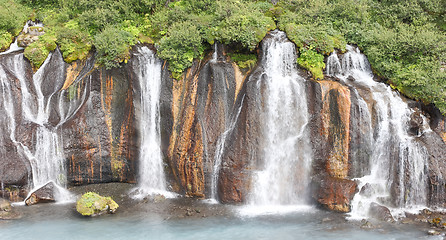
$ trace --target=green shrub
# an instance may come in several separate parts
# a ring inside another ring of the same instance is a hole
[[[10,33],[11,35],[15,36],[19,34],[23,27],[26,21],[31,13],[30,9],[13,0],[0,0],[0,30],[6,31]]]
[[[310,47],[311,48],[301,48],[300,52],[300,56],[297,59],[297,63],[308,70],[312,73],[314,79],[323,79],[323,68],[325,68],[324,57],[324,56],[320,54],[315,51]]]
[[[30,59],[31,64],[34,69],[38,69],[43,63],[48,56],[50,52],[56,49],[57,45],[56,46],[56,41],[57,39],[55,35],[51,33],[46,33],[43,35],[39,36],[39,39],[35,42],[32,43],[25,48],[24,55],[29,61]]]
[[[57,41],[60,46],[60,50],[61,50],[65,61],[69,63],[73,61],[78,59],[82,60],[86,58],[88,54],[92,47],[92,41],[90,35],[86,32],[81,30],[78,24],[75,20],[71,20],[64,25],[64,28],[56,32],[57,36]]]
[[[254,54],[233,53],[232,53],[230,54],[228,54],[231,58],[239,67],[243,69],[245,68],[252,69],[257,63],[257,56]]]
[[[94,44],[96,48],[97,54],[97,61],[108,69],[115,67],[118,67],[120,62],[127,61],[130,56],[129,51],[132,45],[136,44],[136,37],[131,33],[120,29],[115,26],[109,26],[105,27],[105,29],[98,34],[95,35],[94,40]]]
[[[13,37],[9,32],[0,29],[0,51],[7,49],[12,41]]]
[[[169,70],[176,74],[177,79],[184,70],[192,65],[193,58],[201,57],[204,51],[204,47],[202,44],[202,39],[200,33],[195,25],[191,22],[183,22],[174,24],[169,30],[168,34],[161,39],[158,46],[158,54],[161,58],[169,61]]]

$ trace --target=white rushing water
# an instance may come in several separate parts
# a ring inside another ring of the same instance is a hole
[[[18,43],[18,39],[17,36],[12,44],[11,42],[11,44],[7,50],[8,51],[0,52],[0,55],[2,55],[14,52],[19,50],[23,50],[24,48],[19,46]],[[24,26],[22,30],[22,33],[27,33],[27,29],[31,26],[34,26],[43,27],[43,24],[41,23],[36,23],[30,20],[28,20]]]
[[[140,102],[140,134],[141,140],[140,144],[139,165],[139,184],[137,190],[136,188],[134,198],[142,198],[152,194],[160,194],[170,198],[175,195],[167,191],[164,169],[163,158],[160,146],[161,142],[160,129],[160,101],[161,79],[162,62],[156,57],[154,52],[147,47],[143,46],[138,49],[135,55],[136,60],[134,68],[141,89]]]
[[[307,205],[310,169],[312,158],[312,152],[309,133],[307,127],[310,116],[308,112],[304,79],[298,75],[296,63],[296,52],[294,44],[287,39],[285,33],[280,31],[274,31],[269,38],[265,39],[263,45],[263,55],[265,77],[262,83],[266,88],[258,95],[263,99],[264,111],[261,128],[264,132],[263,154],[263,166],[253,173],[252,190],[248,202],[251,207],[258,208],[252,212],[260,211],[273,212],[289,211],[302,208],[297,206]]]
[[[348,46],[346,53],[339,58],[335,52],[327,59],[327,74],[337,77],[349,85],[360,86],[370,91],[375,104],[370,106],[364,106],[365,102],[358,93],[358,100],[361,110],[361,117],[355,121],[374,122],[374,126],[370,125],[369,134],[373,134],[371,140],[370,173],[358,179],[360,190],[364,187],[363,191],[355,195],[352,205],[351,219],[357,219],[368,218],[370,205],[374,202],[389,207],[394,215],[402,210],[407,211],[418,209],[425,207],[427,202],[427,178],[425,170],[427,166],[426,149],[416,142],[414,137],[407,132],[410,116],[413,112],[397,93],[388,86],[373,80],[373,74],[366,58],[356,47]]]
[[[3,93],[4,103],[9,117],[10,139],[16,146],[18,151],[22,153],[30,162],[32,173],[32,191],[50,182],[55,182],[58,190],[54,193],[57,201],[62,202],[69,201],[72,197],[64,188],[66,185],[66,173],[61,133],[61,129],[57,127],[64,122],[59,122],[57,126],[53,127],[49,125],[50,111],[50,104],[53,97],[63,97],[64,91],[54,93],[49,96],[44,96],[42,91],[43,72],[46,71],[47,65],[51,58],[51,53],[33,77],[32,82],[32,87],[37,95],[33,98],[29,88],[30,85],[25,77],[26,68],[23,54],[17,54],[4,60],[4,66],[20,83],[22,102],[21,108],[23,120],[31,122],[37,125],[34,137],[35,141],[34,151],[30,150],[28,147],[16,140],[15,133],[16,124],[15,121],[14,105],[11,101],[12,99],[10,95],[12,91],[4,85],[11,80],[5,79],[6,73],[0,72],[2,76]],[[63,62],[57,67],[63,68]],[[62,70],[57,72],[63,73]]]

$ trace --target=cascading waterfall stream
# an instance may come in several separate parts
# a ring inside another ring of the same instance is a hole
[[[59,127],[63,122],[59,122],[56,127],[51,127],[49,123],[50,113],[50,103],[53,97],[63,98],[65,91],[59,91],[47,97],[42,93],[43,86],[41,85],[43,80],[43,73],[52,56],[51,52],[40,68],[33,76],[33,86],[36,92],[36,98],[33,98],[24,75],[26,71],[24,58],[23,54],[17,54],[5,62],[5,66],[9,72],[13,74],[18,79],[20,83],[22,99],[22,115],[24,120],[31,122],[37,125],[35,135],[35,148],[33,152],[26,146],[15,139],[15,130],[16,126],[13,105],[10,97],[6,99],[8,95],[5,91],[5,87],[3,87],[3,96],[5,100],[6,109],[10,120],[10,139],[16,146],[19,152],[26,156],[30,163],[32,172],[32,185],[34,190],[50,182],[54,182],[56,185],[55,197],[57,201],[62,202],[70,201],[72,198],[71,194],[64,188],[66,184],[66,173],[63,150],[62,139]],[[63,63],[61,63],[58,67],[63,67]],[[1,76],[7,76],[3,72]]]
[[[369,90],[376,104],[372,107],[361,106],[362,116],[358,121],[373,122],[372,115],[376,118],[374,125],[370,124],[369,132],[374,133],[371,142],[372,150],[370,158],[369,174],[357,179],[359,181],[358,188],[362,189],[361,193],[356,194],[352,202],[351,219],[368,218],[370,205],[376,203],[389,207],[395,215],[402,209],[407,210],[425,207],[427,202],[427,178],[425,170],[427,163],[426,151],[407,131],[407,125],[412,111],[396,92],[392,91],[390,87],[382,83],[374,81],[370,66],[365,56],[361,54],[357,48],[348,45],[347,52],[342,57],[341,61],[335,52],[327,59],[327,74],[338,78],[350,85],[358,85]],[[365,102],[358,96],[360,102]],[[372,114],[368,109],[374,109]]]
[[[221,169],[222,157],[224,152],[226,141],[227,136],[233,131],[236,125],[237,120],[240,114],[243,104],[244,99],[242,99],[242,100],[239,107],[237,112],[233,119],[230,121],[230,125],[225,131],[219,138],[217,143],[216,152],[214,156],[214,163],[212,176],[211,189],[211,202],[216,203],[218,202],[217,191],[218,182],[220,169]]]
[[[264,112],[261,129],[264,129],[263,163],[253,175],[251,195],[248,200],[250,206],[259,206],[261,210],[275,212],[283,210],[289,207],[307,204],[310,168],[312,159],[312,151],[307,126],[310,116],[308,112],[304,80],[298,73],[296,63],[296,52],[294,44],[287,39],[285,33],[280,31],[274,31],[269,38],[265,39],[263,45],[264,72],[265,78],[259,84],[264,86],[264,91],[258,94],[264,99]]]
[[[145,46],[139,48],[135,57],[137,60],[135,65],[136,75],[141,88],[140,105],[140,128],[141,144],[139,157],[140,161],[139,168],[139,185],[135,192],[135,198],[142,198],[148,195],[155,194],[160,194],[169,197],[174,197],[173,193],[167,191],[162,154],[160,147],[161,138],[160,135],[160,112],[159,106],[160,98],[162,62],[156,58],[155,53]]]

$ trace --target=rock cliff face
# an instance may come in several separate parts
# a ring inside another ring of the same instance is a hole
[[[61,140],[58,151],[62,151],[65,172],[59,176],[61,184],[78,185],[109,182],[137,182],[139,145],[139,130],[137,124],[138,98],[140,90],[135,78],[132,60],[121,67],[109,70],[94,67],[95,61],[94,57],[68,64],[63,62],[60,52],[56,50],[49,58],[44,70],[35,74],[21,52],[0,55],[0,196],[16,201],[21,201],[32,186],[34,155],[38,150],[38,130],[43,127],[57,133]],[[196,61],[180,81],[171,79],[165,62],[163,67],[160,105],[161,133],[161,146],[170,190],[192,197],[209,199],[216,190],[218,200],[224,203],[245,203],[252,190],[252,175],[263,163],[262,155],[264,139],[261,121],[265,114],[262,98],[265,62],[261,58],[254,69],[244,74],[226,55],[226,46],[218,45],[215,54],[210,53],[203,61]],[[367,126],[361,120],[361,101],[365,101],[370,112],[375,112],[376,104],[370,92],[359,85],[346,84],[328,77],[320,81],[314,81],[300,68],[299,75],[305,78],[305,84],[308,110],[311,117],[308,127],[311,136],[312,156],[310,201],[333,211],[347,212],[351,210],[351,201],[358,188],[357,183],[351,180],[370,173],[370,157],[373,149],[365,135],[371,126],[376,128],[379,118],[373,113]],[[446,162],[446,120],[433,108],[413,104],[415,109],[421,109],[411,118],[408,129],[419,144],[425,147],[428,154],[427,177],[428,206],[445,206]],[[30,121],[39,105],[41,98],[48,111],[48,122]],[[423,131],[427,128],[428,124],[433,131]],[[36,85],[36,79],[40,79],[41,85]],[[393,154],[399,154],[397,148]]]
[[[173,121],[173,130],[170,139],[168,157],[175,181],[173,185],[175,190],[190,196],[204,198],[206,194],[209,196],[217,146],[220,137],[228,127],[233,110],[238,87],[243,79],[239,75],[237,65],[227,62],[223,47],[219,45],[217,52],[213,58],[208,58],[201,62],[197,62],[185,75],[183,79],[173,84],[173,99],[172,103]]]
[[[65,155],[68,163],[68,181],[73,185],[116,181],[127,182],[135,182],[136,174],[137,148],[135,142],[134,109],[133,104],[133,82],[134,76],[129,64],[122,68],[109,70],[99,69],[90,72],[85,76],[73,76],[67,75],[67,80],[77,77],[77,82],[73,84],[66,83],[75,96],[86,89],[88,95],[76,115],[63,125],[63,130]],[[76,75],[76,70],[71,73]],[[88,62],[85,67],[89,67]]]

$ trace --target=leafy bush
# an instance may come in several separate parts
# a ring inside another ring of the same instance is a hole
[[[12,33],[6,32],[8,31],[2,30],[0,28],[0,51],[2,51],[8,48],[13,38],[11,34]]]
[[[34,42],[27,46],[24,52],[24,56],[28,59],[29,59],[34,69],[38,69],[43,63],[48,56],[51,51],[55,50],[57,46],[56,43],[56,38],[53,34],[49,33],[45,33],[44,35],[40,36],[38,40]]]
[[[89,34],[81,30],[80,29],[77,21],[71,20],[64,25],[64,29],[56,32],[57,36],[57,41],[63,54],[64,60],[69,63],[75,60],[79,59],[84,60],[87,56],[92,47],[92,40]]]
[[[300,56],[297,59],[297,63],[303,67],[309,70],[312,74],[314,79],[323,79],[323,68],[325,68],[324,57],[323,55],[318,53],[315,51],[310,47],[311,48],[301,48],[300,52]]]
[[[129,50],[136,42],[135,36],[131,33],[124,30],[119,29],[115,26],[110,25],[94,37],[94,44],[96,48],[97,54],[97,61],[102,64],[108,69],[115,67],[118,67],[120,63],[127,60],[130,56]]]
[[[253,54],[234,53],[231,54],[228,54],[235,63],[242,69],[247,68],[251,69],[252,68],[256,65],[257,61],[257,56],[254,54]]]
[[[7,49],[12,42],[13,41],[13,37],[18,35],[22,29],[26,21],[31,13],[30,9],[22,5],[14,0],[0,0],[0,51]]]
[[[199,32],[197,28],[193,23],[189,22],[182,23],[178,23],[173,25],[166,36],[161,39],[159,44],[158,53],[160,57],[169,61],[169,70],[175,73],[181,73],[187,68],[191,66],[194,58],[198,58],[203,54],[204,50],[202,43],[202,39]]]

